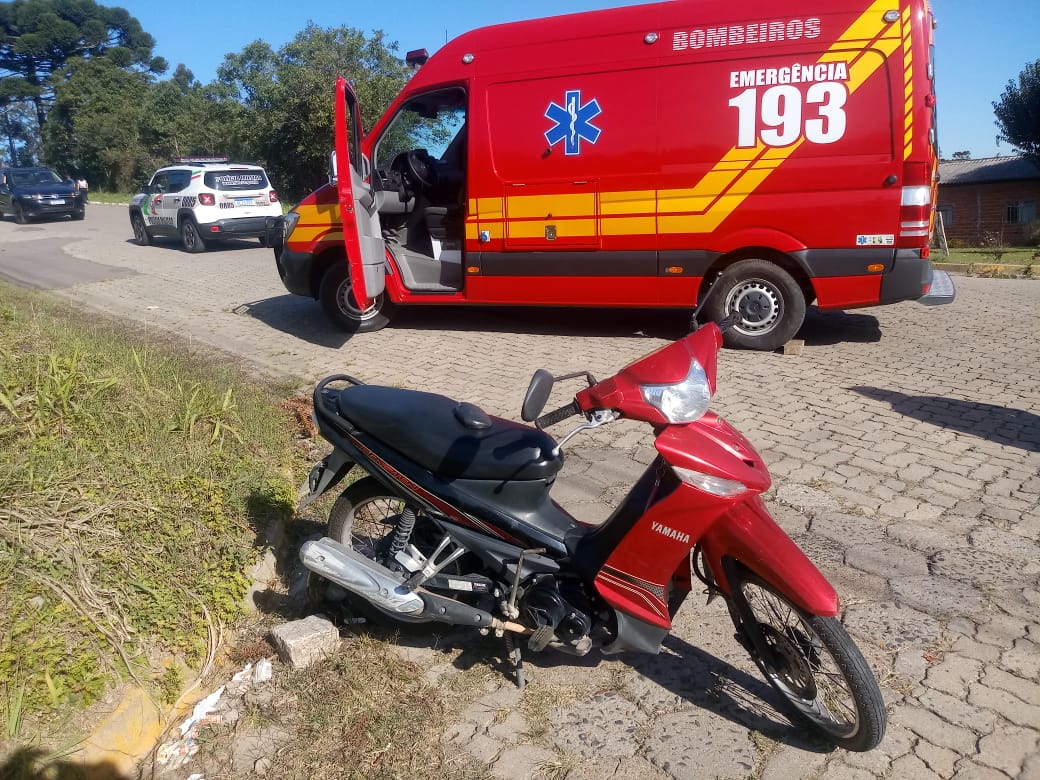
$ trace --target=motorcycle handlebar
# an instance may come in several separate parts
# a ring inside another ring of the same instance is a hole
[[[560,422],[572,416],[579,415],[581,411],[576,402],[573,401],[567,405],[537,418],[534,423],[537,428],[541,429]]]

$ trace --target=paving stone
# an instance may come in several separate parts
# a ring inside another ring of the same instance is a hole
[[[491,769],[493,777],[503,780],[530,780],[534,778],[548,778],[554,776],[556,768],[560,766],[560,759],[553,751],[531,745],[521,745],[503,751],[494,762]]]
[[[941,780],[941,776],[935,772],[917,755],[907,755],[899,758],[891,765],[891,772],[893,777],[909,780]]]
[[[1015,778],[1019,775],[1026,760],[1035,755],[1040,737],[1035,729],[1025,729],[1014,726],[1008,726],[1003,728],[999,728],[979,742],[979,754],[976,759],[983,764],[1000,770]]]
[[[1035,679],[1029,680],[1016,676],[998,668],[991,666],[986,669],[981,682],[988,687],[1011,693],[1033,706],[1040,707],[1040,684]]]
[[[501,722],[497,722],[487,728],[487,735],[504,743],[517,742],[528,729],[528,725],[526,720],[520,712],[513,710],[507,714],[505,718]]]
[[[941,576],[927,576],[925,577],[907,577],[895,578],[890,582],[896,601],[919,610],[938,616],[945,616],[977,613],[985,607],[986,599],[982,592]]]
[[[752,773],[756,758],[756,752],[746,727],[699,709],[664,715],[654,721],[653,731],[655,738],[646,744],[645,756],[654,765],[678,780],[693,780],[708,777],[744,777]]]
[[[503,746],[500,742],[489,737],[487,735],[478,733],[469,740],[463,744],[464,749],[475,758],[487,764],[492,764],[503,750]]]
[[[1014,646],[1002,654],[1001,662],[1003,667],[1014,674],[1027,679],[1036,680],[1040,679],[1040,646],[1026,639],[1015,640]]]
[[[635,755],[642,745],[643,735],[648,719],[635,704],[616,693],[611,692],[596,695],[589,701],[576,706],[555,710],[550,719],[554,725],[553,744],[565,754],[589,757],[623,757]]]
[[[777,501],[788,505],[806,513],[829,512],[839,511],[841,508],[837,501],[826,492],[800,484],[789,482],[777,488]]]
[[[882,542],[872,544],[857,545],[847,549],[846,562],[849,566],[889,579],[893,578],[918,577],[928,574],[928,560],[922,553]]]
[[[924,684],[930,688],[943,692],[962,699],[966,696],[970,685],[980,679],[983,667],[982,663],[974,659],[947,652],[943,660],[928,669]]]
[[[948,778],[954,775],[956,763],[961,758],[957,753],[951,750],[933,745],[925,740],[919,740],[914,748],[914,754],[923,761],[930,770],[940,777]],[[893,777],[900,777],[900,775],[893,772]]]
[[[920,705],[953,724],[973,731],[980,734],[989,734],[993,729],[997,721],[997,717],[991,710],[985,709],[972,702],[935,690],[927,689],[916,698]]]
[[[996,614],[978,626],[975,639],[982,643],[994,645],[1005,649],[1011,647],[1015,641],[1027,635],[1027,625],[1026,621],[1007,615]]]
[[[845,545],[862,545],[869,548],[876,544],[883,538],[885,531],[884,526],[872,520],[862,516],[829,511],[820,511],[813,519],[811,527],[811,533],[839,542]]]
[[[877,604],[849,606],[845,621],[854,623],[865,635],[874,637],[881,646],[895,652],[908,647],[920,649],[925,645],[938,639],[942,633],[941,625],[937,620],[922,612],[890,602]]]
[[[989,710],[997,713],[1012,723],[1021,726],[1040,731],[1040,707],[1028,703],[1009,692],[988,687],[981,684],[973,684],[967,700],[971,705]]]
[[[565,780],[670,780],[672,776],[664,773],[640,755],[628,758],[594,759],[580,760],[565,776]]]
[[[1001,771],[980,764],[973,761],[961,760],[957,765],[957,770],[951,780],[1008,780],[1008,775]]]
[[[904,727],[890,720],[883,740],[875,749],[865,752],[850,752],[842,757],[841,762],[850,766],[865,770],[877,775],[884,775],[894,760],[910,753],[915,742],[921,741],[917,736]]]
[[[824,770],[819,776],[819,780],[874,780],[877,776],[872,772],[854,767],[850,766],[839,759],[829,763]]]
[[[781,743],[770,753],[763,766],[759,780],[791,780],[791,778],[813,778],[826,766],[827,753],[810,751]]]
[[[1024,562],[1024,573],[1036,575],[1040,571],[1040,567],[1037,563],[1040,559],[1040,545],[1036,542],[1008,532],[1000,530],[991,526],[980,526],[970,534],[969,539],[972,545],[978,548]]]
[[[334,624],[323,617],[312,615],[306,618],[279,625],[273,628],[270,635],[281,660],[296,669],[303,669],[335,653],[339,646],[340,639],[338,630]]]
[[[933,744],[950,749],[963,755],[972,755],[975,751],[977,737],[973,731],[951,724],[925,708],[906,704],[902,704],[895,707],[892,713],[892,720],[907,728]]]

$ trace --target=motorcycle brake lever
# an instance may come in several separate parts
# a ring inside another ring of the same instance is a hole
[[[578,426],[567,434],[562,440],[558,442],[552,453],[553,458],[558,456],[564,445],[577,434],[582,431],[596,428],[619,419],[620,415],[613,410],[608,410],[602,409],[591,412],[589,417],[586,422]]]

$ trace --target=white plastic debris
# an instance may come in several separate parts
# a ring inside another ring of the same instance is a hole
[[[232,681],[237,682],[242,682],[251,678],[253,663],[247,663],[241,671],[232,676]]]
[[[258,683],[269,681],[273,675],[272,663],[266,658],[262,658],[257,661],[252,673],[252,681]]]
[[[182,736],[185,736],[194,725],[202,720],[215,709],[216,705],[224,691],[226,687],[222,686],[211,694],[197,703],[194,708],[191,716],[180,724],[180,731]]]

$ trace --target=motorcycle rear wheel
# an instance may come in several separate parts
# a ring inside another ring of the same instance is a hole
[[[753,647],[763,642],[768,652],[751,651],[751,655],[768,681],[781,694],[789,712],[837,745],[849,751],[862,752],[876,748],[884,735],[886,720],[884,701],[872,671],[853,641],[837,618],[811,615],[801,610],[754,575],[745,573],[731,596],[741,616],[754,615],[755,625],[743,625],[744,633],[757,632],[757,637],[747,636]]]
[[[389,564],[389,550],[405,504],[404,500],[394,495],[372,477],[365,477],[347,487],[337,499],[330,512],[328,524],[328,537],[385,566]],[[342,601],[346,602],[354,612],[375,623],[396,628],[428,624],[434,621],[423,618],[411,618],[383,611],[359,596],[343,591]],[[427,555],[433,547],[423,539],[431,528],[421,527],[430,522],[418,514],[410,542]],[[338,586],[330,586],[316,574],[311,573],[310,591],[313,598],[328,599],[330,590],[334,588],[339,592]]]

